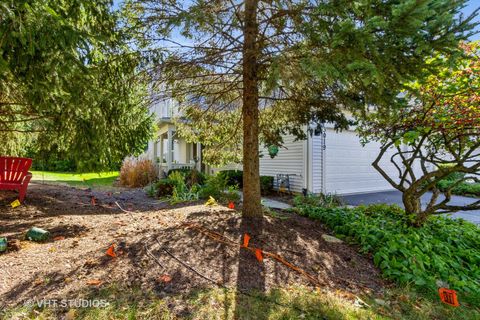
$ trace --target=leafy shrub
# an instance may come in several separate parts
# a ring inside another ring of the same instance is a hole
[[[240,196],[238,187],[236,186],[229,186],[225,192],[223,193],[222,198],[226,200],[228,202],[237,202],[240,200]]]
[[[307,196],[299,195],[294,198],[294,204],[297,208],[305,205],[325,207],[335,207],[343,205],[342,200],[337,196],[333,194],[320,194],[316,195],[312,194],[308,194]]]
[[[189,174],[192,169],[191,169],[188,167],[184,167],[182,168],[174,168],[169,170],[167,174],[167,176],[175,172],[179,172],[183,174],[185,176]]]
[[[480,196],[480,183],[472,183],[462,182],[456,186],[451,189],[452,194],[461,195],[467,195]],[[441,191],[445,191],[454,184],[454,183],[459,180],[441,180],[437,185],[437,186]]]
[[[204,174],[199,171],[195,169],[191,169],[185,176],[185,181],[189,186],[198,185],[202,185],[205,183],[206,179],[206,178],[205,174]]]
[[[237,186],[240,188],[244,187],[243,186],[243,171],[239,170],[225,170],[218,172],[219,173],[217,174],[226,179],[227,183],[227,186]]]
[[[177,203],[197,200],[199,199],[200,189],[199,185],[194,185],[190,187],[186,185],[185,178],[185,174],[179,171],[175,171],[168,175],[168,180],[172,183],[173,187],[171,198],[171,203]]]
[[[221,198],[224,192],[227,187],[227,177],[221,174],[217,174],[215,175],[211,175],[207,176],[205,184],[201,190],[200,195],[201,198],[206,199],[210,197],[210,196],[218,200]]]
[[[453,181],[457,181],[464,178],[465,177],[465,173],[459,172],[452,172],[446,177],[442,180]]]
[[[381,269],[384,276],[403,284],[412,283],[419,289],[425,289],[433,293],[437,291],[436,280],[448,282],[449,287],[458,290],[463,300],[475,303],[480,303],[480,240],[480,231],[477,226],[462,220],[455,220],[440,216],[432,216],[422,227],[416,228],[408,226],[408,218],[400,207],[383,205],[363,206],[352,209],[344,208],[325,208],[308,205],[303,205],[300,210],[303,215],[320,220],[333,230],[340,237],[360,245],[361,251],[373,254],[374,263]]]
[[[457,186],[453,188],[453,193],[459,195],[469,195],[480,196],[480,183],[462,183]]]
[[[157,171],[152,161],[144,158],[128,157],[124,159],[120,172],[120,185],[127,187],[143,187],[147,185],[153,181],[157,179]]]
[[[170,179],[166,178],[167,179],[162,179],[155,183],[155,188],[156,192],[155,193],[157,197],[165,197],[170,196],[173,194],[173,190],[175,186],[173,182]]]
[[[273,190],[273,187],[274,177],[270,176],[260,176],[260,183],[261,193],[262,195],[266,195],[270,194]]]
[[[196,184],[202,185],[204,184],[206,179],[205,174],[201,173],[201,172],[194,168],[193,169],[187,168],[175,168],[177,169],[172,169],[168,171],[168,176],[174,173],[179,172],[183,175],[185,183],[190,187]]]

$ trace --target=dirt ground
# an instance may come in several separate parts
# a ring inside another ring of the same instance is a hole
[[[298,284],[323,287],[355,293],[366,292],[380,293],[386,285],[369,259],[361,255],[352,247],[342,243],[331,243],[323,240],[322,235],[327,232],[320,223],[292,214],[282,213],[283,218],[267,216],[261,220],[243,220],[239,212],[220,206],[207,207],[201,203],[174,206],[147,197],[143,190],[97,191],[76,189],[71,187],[35,184],[31,184],[25,204],[14,209],[8,205],[17,198],[14,192],[0,192],[0,237],[21,240],[21,249],[0,254],[0,307],[18,305],[30,299],[55,299],[75,298],[87,292],[115,283],[154,291],[160,296],[179,294],[215,285],[179,264],[169,253],[220,285],[241,289],[265,291],[275,287]],[[251,235],[250,245],[281,256],[287,261],[314,277],[316,283],[267,255],[261,264],[252,252],[240,247],[244,232]],[[24,240],[26,231],[33,226],[51,231],[51,240],[40,244]],[[228,238],[234,244],[229,244],[213,239],[215,235],[201,228],[206,228]],[[118,257],[112,258],[104,253],[111,244],[116,244]],[[116,203],[134,213],[127,213],[119,209]],[[90,200],[95,196],[95,204]]]

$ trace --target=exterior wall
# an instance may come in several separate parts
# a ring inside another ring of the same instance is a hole
[[[394,188],[373,168],[372,164],[379,152],[379,144],[375,142],[371,142],[364,146],[360,145],[360,140],[354,131],[346,130],[338,133],[330,128],[326,130],[325,169],[325,184],[324,189],[326,193],[347,194],[391,190]],[[393,155],[393,150],[384,157],[387,161],[383,161],[379,164],[393,176],[398,175],[396,168],[389,161],[389,155]]]
[[[286,148],[280,148],[276,158],[271,159],[266,148],[261,148],[261,152],[263,156],[260,160],[260,175],[263,175],[276,177],[277,174],[291,174],[290,179],[290,186],[292,191],[297,192],[301,192],[306,186],[305,174],[306,166],[305,160],[306,148],[306,141],[294,141],[294,137],[289,135],[284,137],[284,145]],[[273,184],[277,184],[275,180]]]

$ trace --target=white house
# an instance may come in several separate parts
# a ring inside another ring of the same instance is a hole
[[[324,132],[316,135],[308,136],[307,140],[294,141],[294,136],[284,136],[284,148],[280,148],[276,157],[271,159],[266,149],[261,150],[263,155],[260,160],[260,174],[278,178],[279,174],[288,175],[291,191],[301,192],[305,189],[314,193],[321,193],[350,194],[392,190],[390,184],[373,168],[372,163],[378,154],[379,150],[379,144],[372,142],[363,147],[360,142],[359,138],[354,131],[348,131],[337,132],[332,128],[327,127]],[[202,163],[202,146],[198,143],[189,143],[177,136],[172,117],[179,115],[178,106],[172,99],[155,103],[151,108],[151,112],[156,115],[158,124],[156,139],[149,142],[147,156],[159,165],[159,170],[165,172],[173,168],[194,167],[203,172],[211,173],[219,169],[209,167]],[[386,162],[381,165],[388,173],[394,176],[398,174],[393,164]],[[229,165],[229,169],[241,169],[241,165]]]

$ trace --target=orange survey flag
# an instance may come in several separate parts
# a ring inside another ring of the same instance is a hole
[[[106,255],[107,255],[111,257],[116,257],[116,254],[114,250],[115,246],[113,243],[108,249],[107,248]]]
[[[247,248],[249,243],[250,237],[246,232],[244,235],[243,247]]]
[[[456,291],[452,289],[443,288],[439,288],[439,293],[441,301],[446,304],[456,307],[460,306],[459,305],[457,297]]]
[[[255,251],[255,255],[258,261],[260,262],[264,261],[263,260],[262,250],[257,248]]]

